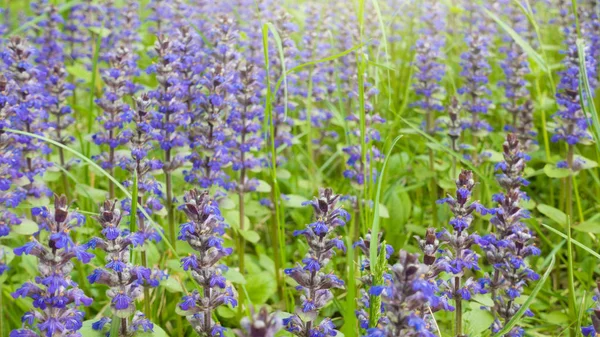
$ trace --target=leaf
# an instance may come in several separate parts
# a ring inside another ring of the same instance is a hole
[[[78,195],[86,197],[90,199],[96,203],[100,203],[105,200],[108,194],[108,192],[104,190],[99,189],[83,184],[78,184],[75,186],[75,190]]]
[[[88,320],[84,321],[82,327],[79,331],[79,332],[82,336],[89,337],[105,337],[105,335],[103,332],[92,329],[92,324],[99,320],[97,319],[91,319],[93,320]]]
[[[156,324],[154,324],[153,328],[153,332],[139,332],[135,334],[135,337],[169,337],[169,336],[161,327]],[[87,337],[87,335],[82,334],[82,335]]]
[[[280,179],[285,180],[290,179],[292,175],[290,172],[290,171],[283,169],[277,169],[277,178]]]
[[[258,180],[258,186],[256,187],[256,191],[258,192],[267,193],[271,192],[271,185],[266,182],[263,180]]]
[[[548,205],[544,204],[539,204],[537,207],[538,211],[540,212],[558,224],[562,225],[564,226],[567,222],[567,217],[565,213],[558,209]]]
[[[273,274],[269,272],[266,271],[255,274],[253,274],[247,277],[247,281],[246,288],[248,292],[249,298],[252,303],[258,305],[266,303],[269,298],[276,293],[277,289],[276,281]]]
[[[523,315],[529,307],[543,286],[545,282],[548,278],[550,274],[553,269],[555,262],[555,257],[553,254],[552,256],[550,264],[541,278],[537,283],[535,287],[532,291],[527,299],[522,305],[517,312],[511,319],[509,322],[507,322],[503,328],[492,337],[498,337],[502,336],[511,330],[520,320]]]
[[[581,232],[592,233],[596,234],[600,233],[600,222],[599,215],[597,215],[593,217],[578,225],[572,226],[573,229]]]
[[[299,195],[289,194],[282,197],[284,201],[286,206],[292,208],[300,208],[304,207],[303,203],[309,200],[304,197]]]
[[[235,317],[236,314],[234,310],[233,310],[227,306],[219,306],[217,309],[217,314],[221,317],[226,319],[230,319],[234,317]]]
[[[78,79],[82,80],[86,83],[90,83],[92,80],[92,75],[90,71],[86,69],[83,65],[79,63],[74,63],[76,64],[66,66],[66,71],[71,75]]]
[[[488,329],[494,320],[493,315],[487,310],[477,309],[479,310],[474,310],[468,311],[464,314],[464,318],[467,322],[468,330],[470,333],[470,335],[476,336],[480,336],[482,332]]]
[[[105,38],[109,36],[111,32],[112,31],[104,27],[89,27],[88,30],[95,34],[93,35],[98,35],[103,38]]]
[[[546,164],[544,167],[544,172],[548,177],[553,178],[563,178],[567,177],[571,174],[570,173],[569,169],[563,168],[558,168],[557,169],[556,164]]]
[[[183,290],[181,284],[174,278],[170,277],[165,280],[166,281],[161,282],[161,286],[165,287],[168,291],[172,293],[176,293],[183,292]]]
[[[597,253],[592,249],[588,247],[582,243],[576,240],[571,238],[570,241],[575,245],[583,249],[590,254],[600,260],[600,254]],[[555,234],[560,236],[565,239],[569,240],[569,239],[566,234],[563,233],[547,225],[542,223],[541,225],[549,230]]]
[[[252,230],[239,230],[240,235],[247,241],[251,242],[252,243],[257,243],[260,239],[260,235],[256,232]]]
[[[21,219],[21,224],[17,225],[11,227],[11,232],[22,235],[31,235],[38,231],[39,228],[37,223],[30,219],[24,218],[25,219]]]
[[[242,284],[246,284],[247,282],[245,278],[238,270],[233,269],[229,268],[223,275],[227,280],[233,283]]]
[[[382,218],[388,218],[390,217],[389,212],[387,208],[384,204],[381,204],[379,205],[380,209],[379,216]]]
[[[235,208],[236,207],[236,203],[230,198],[228,197],[226,197],[221,199],[217,202],[219,203],[219,208],[222,210],[230,210]]]
[[[548,67],[546,63],[543,59],[531,46],[527,41],[520,36],[517,32],[504,22],[496,15],[490,11],[484,8],[482,8],[484,12],[498,24],[501,28],[505,30],[522,49],[542,68],[546,71],[548,71]]]

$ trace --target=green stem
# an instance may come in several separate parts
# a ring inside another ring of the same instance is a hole
[[[455,306],[456,304],[455,312],[456,310],[455,317],[455,321],[456,337],[461,337],[463,336],[462,331],[462,299],[459,293],[460,288],[461,284],[461,278],[459,277],[455,277],[455,290],[454,288],[455,296]]]
[[[571,241],[571,223],[573,216],[573,209],[572,196],[573,190],[572,186],[574,177],[573,172],[573,168],[574,146],[568,145],[567,163],[571,174],[566,178],[565,199],[566,204],[565,207],[567,216],[568,224],[566,229],[568,238],[567,242],[568,264],[568,283],[569,289],[568,304],[569,316],[571,320],[576,320],[577,315],[576,315],[574,282],[573,261],[573,251]],[[569,336],[574,337],[578,334],[577,333],[574,325],[569,325]]]

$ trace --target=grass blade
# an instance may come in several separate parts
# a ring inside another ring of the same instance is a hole
[[[380,220],[379,213],[380,209],[379,205],[380,201],[386,166],[393,150],[398,141],[402,138],[402,135],[395,137],[386,155],[378,180],[377,189],[375,197],[374,210],[371,232],[371,241],[369,254],[370,256],[373,285],[379,285],[383,284],[383,275],[387,262],[385,258],[386,251],[385,248],[385,240],[382,244],[382,249],[380,255],[378,255],[379,239],[378,241],[379,234]],[[376,326],[381,314],[380,310],[381,304],[381,296],[371,295],[371,304],[369,308],[369,327],[373,327]]]
[[[577,46],[579,58],[580,76],[580,89],[585,94],[579,96],[587,101],[587,105],[583,101],[581,105],[584,112],[588,118],[591,117],[594,132],[592,134],[594,138],[598,153],[600,153],[600,121],[593,98],[593,93],[590,87],[589,77],[586,64],[585,41],[582,39],[577,39]]]
[[[506,323],[504,327],[497,333],[492,336],[494,337],[500,337],[504,335],[510,331],[519,321],[531,304],[536,297],[539,292],[550,275],[555,263],[555,257],[553,254],[550,264],[542,277],[537,283],[535,287],[527,299],[522,305],[517,312],[510,321]]]
[[[38,139],[63,149],[78,157],[111,181],[121,190],[126,197],[132,199],[132,196],[127,189],[120,182],[92,160],[79,152],[63,144],[43,136],[23,131],[11,129],[7,128],[8,129],[2,129],[6,132],[23,135]],[[137,207],[148,220],[154,229],[155,229],[167,246],[178,260],[179,256],[168,239],[164,234],[161,227],[156,223],[141,205],[137,205]]]
[[[485,13],[499,25],[502,29],[506,31],[523,50],[546,72],[550,72],[548,66],[544,59],[533,49],[529,43],[525,40],[512,28],[496,15],[490,11],[484,8],[482,8]]]
[[[4,37],[6,38],[22,33],[30,27],[34,25],[47,18],[47,14],[45,13],[40,15],[29,21],[19,26],[19,27],[8,33]],[[73,1],[58,7],[58,14],[68,10],[77,5],[81,4],[84,1]]]
[[[575,245],[579,247],[598,259],[600,260],[600,254],[597,253],[593,250],[582,243],[574,239],[569,239],[566,234],[563,233],[547,225],[542,223],[541,225],[549,230],[555,234],[558,235],[564,239],[569,240]]]

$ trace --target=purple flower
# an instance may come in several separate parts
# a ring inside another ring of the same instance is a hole
[[[32,299],[34,310],[24,314],[22,319],[23,325],[22,329],[12,331],[10,336],[39,336],[35,331],[36,327],[44,335],[74,335],[82,327],[83,313],[77,309],[82,305],[89,306],[93,300],[85,295],[70,278],[73,267],[72,259],[77,258],[86,263],[94,256],[84,251],[88,245],[75,245],[70,237],[70,230],[82,224],[82,217],[78,214],[69,212],[66,196],[55,196],[53,209],[42,208],[36,211],[36,221],[39,225],[41,231],[46,231],[50,234],[46,236],[48,241],[43,244],[34,238],[25,246],[15,249],[15,255],[29,254],[37,257],[40,275],[35,278],[35,284],[27,281],[11,295],[15,298],[28,297]]]
[[[505,190],[492,198],[498,203],[498,207],[492,212],[493,216],[490,220],[491,224],[495,226],[495,232],[480,239],[479,243],[485,253],[486,259],[494,268],[494,275],[487,275],[481,282],[491,291],[494,304],[490,309],[495,318],[494,322],[490,328],[494,330],[496,326],[503,324],[509,321],[520,306],[513,300],[520,296],[528,282],[537,280],[539,276],[528,268],[526,261],[527,257],[534,254],[539,254],[539,250],[533,244],[533,235],[522,220],[529,217],[528,212],[520,208],[520,202],[527,195],[519,189],[527,182],[522,178],[526,161],[517,134],[508,134],[503,145],[503,153],[504,161],[495,167],[500,171],[496,176],[498,183]]]
[[[179,239],[187,242],[196,252],[180,260],[184,270],[190,270],[196,282],[204,288],[211,291],[200,294],[196,289],[189,295],[183,297],[179,307],[186,312],[189,321],[197,332],[210,336],[216,331],[220,335],[224,329],[211,319],[212,314],[219,306],[228,304],[235,307],[237,304],[235,291],[231,286],[226,284],[226,278],[222,275],[224,268],[219,263],[222,258],[231,254],[231,249],[222,246],[222,236],[224,232],[225,224],[219,210],[218,205],[209,195],[207,191],[200,192],[196,190],[191,190],[184,196],[185,204],[181,207],[190,222],[181,225]]]
[[[144,319],[142,312],[135,312],[135,300],[141,297],[143,293],[143,287],[147,286],[156,287],[159,283],[151,270],[145,267],[133,265],[130,261],[130,247],[145,243],[143,238],[147,237],[146,233],[138,231],[121,230],[121,223],[123,219],[122,210],[117,207],[119,200],[105,200],[100,207],[99,214],[94,218],[102,227],[103,238],[93,238],[91,246],[105,251],[107,263],[104,268],[95,269],[88,277],[88,281],[92,284],[103,284],[109,287],[107,294],[111,301],[111,308],[122,319],[126,321],[125,327],[130,334],[138,330],[135,324],[136,320]],[[104,318],[97,322],[95,330],[110,331],[110,319]]]
[[[308,225],[305,231],[301,233],[307,241],[309,248],[307,255],[302,261],[305,265],[285,270],[285,274],[289,276],[298,283],[297,289],[303,292],[301,308],[303,312],[315,312],[314,318],[311,319],[310,324],[316,326],[318,312],[333,299],[332,288],[343,288],[343,282],[333,275],[324,273],[327,263],[334,254],[334,248],[340,247],[339,242],[334,242],[333,233],[337,227],[344,225],[347,220],[347,213],[338,206],[339,196],[328,188],[319,190],[319,196],[308,202],[313,208],[316,222]],[[306,331],[308,323],[301,320],[299,316],[294,315],[284,322],[285,329],[295,335],[304,336],[301,332]],[[323,333],[322,328],[329,326],[324,319],[319,326],[312,333]],[[331,326],[331,332],[335,334],[334,326]]]

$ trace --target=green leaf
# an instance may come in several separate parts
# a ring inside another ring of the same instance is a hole
[[[183,290],[181,284],[174,278],[170,277],[163,281],[159,284],[167,289],[168,292],[175,293],[183,292]]]
[[[591,255],[595,257],[599,260],[600,260],[600,254],[597,253],[592,249],[588,247],[580,242],[576,240],[571,238],[570,241],[575,245],[583,249]],[[563,233],[553,228],[552,227],[542,223],[541,225],[549,230],[555,234],[567,240],[569,240],[569,239],[566,234]]]
[[[247,283],[245,277],[237,270],[230,268],[222,275],[227,279],[227,280],[233,283],[241,284],[245,284]]]
[[[593,217],[580,224],[571,227],[573,228],[573,229],[581,232],[592,233],[596,234],[600,233],[600,214],[598,214]]]
[[[558,168],[557,169],[556,164],[546,164],[543,170],[546,175],[551,178],[564,178],[569,176],[570,174],[570,170],[565,168]]]
[[[111,32],[112,31],[104,27],[89,27],[88,29],[95,35],[97,36],[98,35],[103,38],[105,38],[109,36]]]
[[[82,336],[89,337],[105,337],[105,335],[103,332],[92,329],[92,325],[98,320],[96,319],[90,319],[92,320],[87,320],[83,322],[82,328],[78,331],[80,332]]]
[[[389,212],[387,208],[384,204],[380,204],[379,207],[380,208],[379,215],[382,218],[389,218],[390,216]]]
[[[285,180],[290,179],[292,175],[290,171],[283,169],[278,169],[277,172],[277,178],[280,179]]]
[[[154,323],[153,332],[139,332],[135,334],[135,337],[169,337],[169,336],[161,327]],[[87,337],[87,335],[82,334],[82,335]]]
[[[66,71],[71,75],[78,79],[82,80],[86,83],[91,83],[92,79],[92,75],[90,71],[86,69],[83,65],[79,63],[74,63],[76,64],[66,66]]]
[[[248,292],[249,298],[252,303],[258,305],[266,303],[269,298],[276,293],[277,289],[277,284],[273,274],[269,272],[266,271],[250,275],[247,277],[247,281],[246,288]]]
[[[38,224],[32,220],[30,219],[25,218],[21,220],[21,224],[17,225],[11,227],[11,232],[22,235],[31,235],[38,231]]]
[[[546,216],[558,224],[562,225],[562,226],[566,225],[567,221],[567,217],[565,213],[558,209],[548,205],[544,204],[539,204],[537,207],[538,211]]]
[[[260,239],[260,235],[256,232],[252,230],[239,230],[240,235],[247,241],[251,242],[252,243],[257,243]]]
[[[482,332],[488,329],[494,320],[493,315],[487,310],[478,309],[465,312],[463,317],[467,323],[467,328],[471,335],[476,336],[480,336]]]
[[[104,190],[99,189],[83,184],[78,184],[75,186],[75,190],[78,195],[86,197],[90,199],[96,203],[100,203],[104,201],[106,198],[108,194],[108,192]]]
[[[219,306],[217,309],[217,314],[221,317],[226,319],[230,319],[234,317],[235,317],[236,314],[234,310],[233,310],[227,306]]]
[[[256,187],[256,191],[258,192],[267,193],[271,192],[271,185],[263,180],[258,180],[258,186]]]
[[[288,194],[283,197],[286,206],[292,208],[300,208],[305,206],[301,205],[308,200],[304,197],[299,195],[292,194]]]

